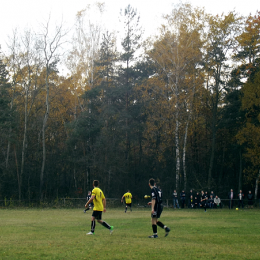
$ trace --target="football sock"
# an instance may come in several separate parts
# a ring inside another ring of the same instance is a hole
[[[164,228],[164,224],[162,222],[158,221],[157,224],[159,227]]]
[[[104,221],[103,220],[102,225],[108,229],[112,228],[109,226],[111,225],[109,225]]]
[[[153,233],[156,234],[157,234],[157,225],[152,225]]]
[[[94,233],[95,227],[95,221],[91,221],[91,232]]]

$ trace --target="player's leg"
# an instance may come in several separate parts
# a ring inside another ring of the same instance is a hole
[[[91,208],[89,207],[85,209],[84,212],[85,214],[86,212],[87,211]]]
[[[98,223],[99,223],[106,228],[110,230],[110,234],[114,233],[113,232],[113,228],[114,230],[113,226],[111,226],[106,222],[101,219],[101,215],[99,219],[97,219]]]
[[[94,233],[96,224],[95,217],[92,216],[91,221],[91,232]]]
[[[125,208],[125,214],[127,210],[127,204]]]
[[[108,229],[111,229],[111,226],[106,222],[102,220],[97,220],[98,222],[99,223],[103,226]]]
[[[157,223],[157,225],[165,230],[165,237],[168,236],[169,232],[170,232],[170,228],[165,225],[160,221],[158,220],[160,217],[163,210],[163,206],[162,206],[158,208],[157,217],[156,225]]]
[[[95,223],[96,225],[95,220],[95,216],[92,215],[91,220],[91,230],[88,234],[87,232],[87,235],[93,235],[95,230]]]
[[[169,236],[168,235],[170,231],[170,228],[165,225],[160,221],[157,221],[157,225],[163,229],[165,230],[165,236]]]
[[[151,236],[148,237],[150,238],[157,238],[158,237],[157,232],[157,217],[152,215],[152,220],[151,218],[152,225],[153,235]]]

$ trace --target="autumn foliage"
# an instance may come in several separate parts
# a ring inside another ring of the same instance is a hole
[[[1,56],[0,71],[0,141],[1,145],[0,184],[0,199],[9,198],[31,200],[35,199],[48,200],[63,197],[82,197],[92,188],[92,179],[99,179],[106,196],[116,198],[128,188],[136,198],[142,197],[150,177],[156,178],[156,183],[163,188],[165,198],[171,198],[173,189],[214,190],[224,198],[230,188],[247,190],[254,187],[260,164],[260,69],[260,13],[243,18],[234,12],[215,16],[205,13],[204,9],[195,8],[188,4],[182,4],[174,8],[165,18],[165,22],[156,36],[143,40],[137,11],[129,5],[122,14],[125,32],[120,46],[114,33],[102,30],[101,26],[91,21],[86,22],[88,9],[79,12],[76,18],[77,24],[71,48],[65,56],[60,51],[63,35],[62,27],[57,27],[54,38],[46,32],[45,37],[39,39],[36,34],[28,31],[20,35],[14,34],[8,53]],[[68,72],[66,76],[59,73],[59,68],[66,66]]]

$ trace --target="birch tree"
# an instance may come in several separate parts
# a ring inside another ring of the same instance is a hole
[[[94,87],[94,82],[95,66],[94,61],[98,58],[98,54],[100,47],[101,36],[103,28],[101,22],[96,18],[101,18],[104,10],[104,3],[100,3],[96,2],[93,6],[89,5],[84,9],[78,12],[76,16],[76,20],[75,31],[73,36],[72,49],[68,56],[67,62],[66,62],[74,81],[74,91],[77,96],[78,91],[80,96],[82,94],[81,90],[85,91]]]
[[[42,165],[40,175],[40,192],[41,200],[43,200],[43,190],[44,178],[46,158],[46,147],[45,143],[46,139],[45,134],[50,108],[49,94],[50,92],[50,75],[56,70],[56,66],[60,59],[61,54],[60,50],[63,43],[64,45],[64,38],[67,34],[67,31],[64,30],[62,23],[56,26],[52,34],[50,23],[50,16],[49,19],[45,25],[43,25],[43,30],[41,35],[41,49],[43,53],[44,58],[45,74],[45,113],[42,124],[42,129],[41,133],[42,139]]]
[[[23,35],[19,35],[16,33],[13,34],[12,42],[9,46],[10,54],[8,61],[9,68],[12,74],[12,96],[11,107],[14,103],[24,105],[23,114],[23,134],[22,141],[21,160],[20,169],[18,172],[18,164],[17,167],[17,174],[18,186],[19,200],[21,200],[22,192],[21,192],[23,181],[24,170],[25,160],[27,149],[28,122],[34,102],[37,96],[40,87],[38,83],[38,79],[40,72],[42,68],[42,63],[39,45],[36,35],[32,30],[28,29],[29,30],[25,30]],[[9,155],[10,143],[8,143],[7,151],[8,157]]]
[[[173,10],[171,14],[165,17],[166,23],[161,30],[161,35],[156,40],[153,45],[153,49],[148,54],[155,62],[166,78],[165,86],[168,90],[167,102],[171,103],[174,109],[173,116],[175,123],[175,127],[173,131],[173,135],[175,140],[175,181],[176,189],[179,190],[181,165],[181,139],[183,146],[183,164],[185,168],[185,159],[188,128],[191,112],[192,114],[192,96],[194,95],[195,85],[187,84],[189,78],[196,77],[196,72],[199,61],[201,57],[202,39],[201,35],[204,10],[194,10],[188,3]],[[183,137],[179,129],[185,125],[184,130],[185,134]],[[182,118],[186,118],[184,122],[180,122]]]

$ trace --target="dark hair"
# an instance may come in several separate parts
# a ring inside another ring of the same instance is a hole
[[[149,183],[152,187],[153,186],[155,185],[155,181],[152,177],[149,181]]]
[[[98,187],[99,185],[99,181],[98,180],[94,180],[93,183],[94,187]]]

